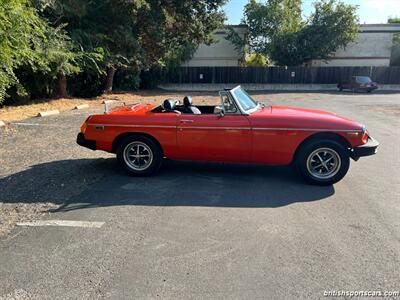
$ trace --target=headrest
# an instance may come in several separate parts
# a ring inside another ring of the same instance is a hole
[[[185,96],[183,99],[183,103],[185,107],[193,106],[192,105],[192,98],[189,96]]]
[[[177,101],[173,99],[166,99],[165,101],[164,99],[163,105],[162,105],[165,110],[169,111],[173,111],[175,108]]]

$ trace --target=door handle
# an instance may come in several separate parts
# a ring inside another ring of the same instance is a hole
[[[192,123],[195,121],[191,120],[180,120],[180,123]]]

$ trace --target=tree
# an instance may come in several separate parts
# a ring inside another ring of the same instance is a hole
[[[50,34],[48,38],[48,42],[44,51],[48,61],[50,70],[49,75],[56,81],[56,85],[53,90],[52,96],[56,98],[64,98],[68,96],[67,89],[67,76],[79,73],[81,71],[78,60],[79,61],[83,55],[78,51],[74,51],[73,46],[69,38],[61,28],[53,28],[49,30]]]
[[[244,12],[243,23],[248,25],[249,30],[248,37],[251,51],[266,55],[271,51],[274,40],[279,36],[285,33],[294,32],[298,31],[301,27],[301,0],[269,0],[264,4],[260,3],[255,0],[251,0],[244,8]]]
[[[53,64],[61,57],[65,57],[64,62],[69,61],[68,54],[68,40],[61,28],[53,28],[45,21],[40,18],[36,9],[30,5],[29,0],[0,0],[0,100],[0,104],[5,98],[7,89],[14,85],[18,87],[19,92],[24,93],[25,91],[24,87],[19,81],[16,72],[19,68],[28,68],[34,71],[50,72]]]
[[[393,66],[400,66],[400,35],[399,33],[395,33],[393,36],[393,43],[392,47],[390,65]],[[397,18],[390,18],[388,19],[388,23],[392,23],[395,24],[400,23],[400,18],[396,17]]]
[[[118,70],[129,70],[131,82],[138,82],[139,74],[146,70],[163,70],[177,66],[192,55],[200,43],[209,43],[213,41],[212,32],[223,24],[224,16],[220,9],[226,0],[188,0],[184,1],[156,0],[93,0],[89,1],[73,0],[0,0],[0,103],[4,98],[7,91],[15,95],[15,87],[19,88],[17,94],[64,97],[67,95],[67,79],[76,89],[79,78],[94,80],[96,88],[87,89],[90,93],[97,90],[100,80],[104,79],[104,91],[109,92],[113,87],[114,76]],[[38,77],[41,80],[31,80]]]
[[[393,66],[400,66],[400,35],[399,33],[395,33],[393,36],[393,44],[392,48],[390,65]]]
[[[74,42],[87,53],[101,49],[104,56],[101,64],[102,70],[106,75],[104,88],[104,92],[111,92],[113,85],[114,74],[121,69],[129,69],[138,74],[142,70],[153,68],[164,68],[182,59],[187,58],[187,54],[200,43],[209,43],[211,39],[211,32],[222,24],[224,16],[219,9],[226,0],[203,0],[179,1],[157,0],[94,0],[90,1],[70,0],[37,0],[45,3],[44,15],[55,25],[66,24],[66,29]]]
[[[249,67],[261,67],[268,66],[268,59],[264,56],[260,54],[254,53],[250,54],[246,57],[246,66]]]
[[[400,23],[400,18],[396,17],[397,18],[390,18],[388,19],[388,23]]]
[[[264,4],[251,0],[245,7],[243,22],[249,26],[249,43],[251,51],[268,57],[277,64],[282,65],[299,65],[312,59],[328,59],[339,47],[344,47],[356,38],[358,28],[357,23],[356,10],[355,6],[348,5],[336,0],[324,0],[314,3],[315,12],[306,20],[302,20],[301,15],[301,0],[269,0]]]
[[[328,0],[315,3],[315,11],[308,20],[308,24],[305,26],[300,34],[304,40],[305,52],[304,56],[305,60],[316,59],[328,59],[338,48],[343,48],[349,43],[356,39],[358,32],[358,19],[356,15],[356,11],[357,7],[333,0]]]
[[[134,22],[134,28],[137,29],[137,35],[139,42],[139,47],[135,59],[141,63],[137,65],[141,70],[156,69],[166,69],[177,65],[191,56],[198,45],[202,43],[210,44],[214,40],[211,34],[214,30],[222,26],[224,19],[224,14],[220,11],[220,7],[225,3],[225,0],[197,0],[175,1],[159,0],[157,1],[144,1],[147,5],[138,7],[134,14],[130,17]]]

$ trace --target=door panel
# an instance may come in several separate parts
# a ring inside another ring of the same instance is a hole
[[[226,115],[222,117],[218,115],[191,115],[183,114],[178,117],[178,126],[177,137],[180,156],[181,159],[235,162],[249,162],[252,149],[251,144],[251,135],[250,124],[247,117],[242,115]]]

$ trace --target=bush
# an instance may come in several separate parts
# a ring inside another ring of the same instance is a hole
[[[256,53],[253,53],[246,56],[246,66],[249,67],[263,67],[268,66],[268,60],[264,55]]]
[[[137,71],[126,69],[121,69],[116,72],[114,76],[113,89],[115,91],[133,91],[138,89],[139,88],[140,80],[140,75]]]
[[[103,90],[104,82],[104,78],[99,74],[95,74],[87,72],[82,72],[82,73],[72,76],[68,78],[68,91],[70,96],[77,97],[89,98],[98,96],[102,94]]]
[[[168,79],[173,78],[178,75],[179,69],[179,67],[172,67],[169,69],[153,69],[146,71],[142,71],[140,75],[140,89],[153,89],[157,87],[160,83],[165,83]]]
[[[54,85],[55,85],[55,80],[48,75],[40,72],[34,72],[30,67],[23,67],[25,68],[20,68],[14,72],[19,79],[18,83],[10,87],[7,91],[7,95],[4,101],[3,105],[13,105],[24,104],[28,102],[33,99],[42,99],[51,97]]]

